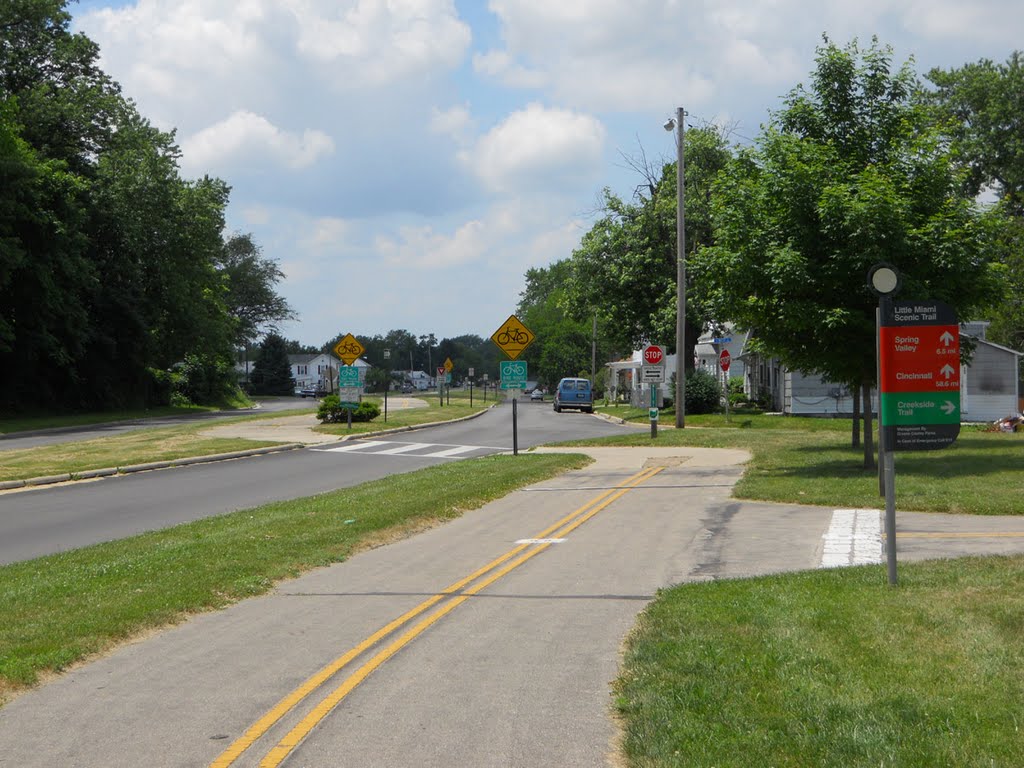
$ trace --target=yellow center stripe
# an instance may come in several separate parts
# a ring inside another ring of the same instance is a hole
[[[213,761],[209,768],[229,768],[242,754],[277,722],[325,682],[361,654],[411,620],[532,546],[536,549],[454,600],[432,616],[417,624],[397,641],[382,651],[353,675],[315,709],[266,756],[260,766],[276,766],[326,714],[377,667],[428,627],[463,602],[469,596],[486,587],[550,545],[521,544],[466,577],[456,582],[391,622],[317,672],[279,702]],[[531,538],[560,538],[633,488],[662,471],[663,466],[643,470],[627,479],[622,485],[606,491]],[[566,525],[570,525],[556,537],[549,535]],[[336,697],[335,701],[324,709],[328,701]],[[310,721],[304,731],[297,733]]]

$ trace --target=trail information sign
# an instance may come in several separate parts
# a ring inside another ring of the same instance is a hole
[[[954,442],[960,432],[960,351],[958,318],[952,308],[939,301],[913,301],[886,299],[882,301],[879,347],[880,361],[881,420],[887,450],[932,450],[944,448]]]

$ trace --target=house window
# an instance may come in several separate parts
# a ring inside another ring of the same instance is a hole
[[[304,365],[297,365],[297,374],[301,376],[302,375],[306,375],[308,372],[308,366]]]

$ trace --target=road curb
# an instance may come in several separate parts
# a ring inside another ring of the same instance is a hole
[[[306,447],[303,443],[290,443],[280,445],[204,456],[190,457],[118,467],[95,469],[49,476],[0,482],[0,491],[39,486],[79,480],[100,478],[117,475],[223,461],[299,449]]]

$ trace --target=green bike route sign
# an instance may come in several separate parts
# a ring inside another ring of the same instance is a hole
[[[956,313],[947,305],[938,301],[911,301],[883,299],[879,345],[881,381],[881,419],[887,450],[931,450],[945,448],[957,439],[961,420],[959,327]]]

